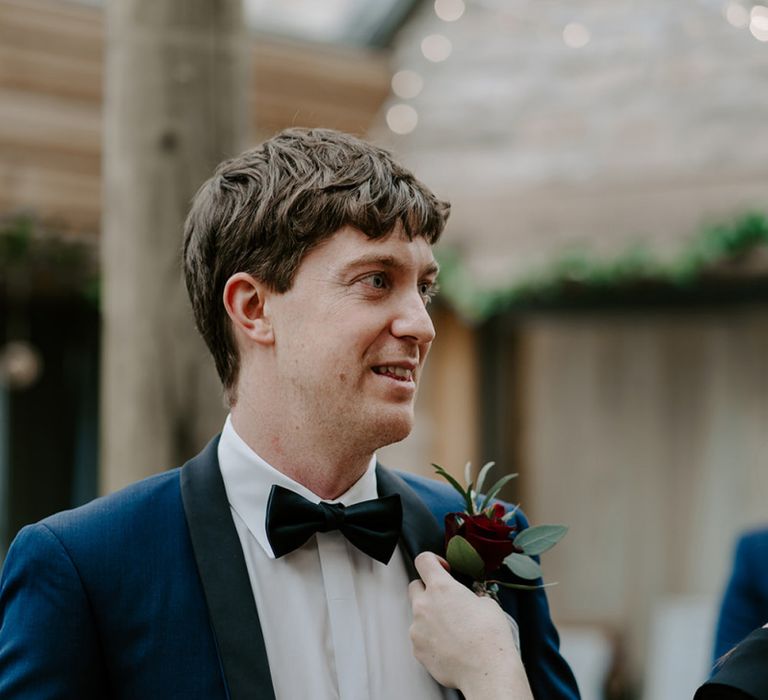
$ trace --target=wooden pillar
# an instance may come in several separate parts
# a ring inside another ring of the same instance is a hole
[[[247,48],[240,0],[121,0],[108,3],[107,15],[103,178],[102,263],[103,354],[102,365],[100,491],[108,492],[147,475],[177,465],[194,454],[221,425],[224,414],[221,388],[204,344],[195,331],[180,268],[182,227],[192,196],[220,160],[243,149],[247,125]]]

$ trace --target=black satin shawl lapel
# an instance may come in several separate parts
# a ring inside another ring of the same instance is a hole
[[[420,552],[430,551],[443,556],[444,540],[443,533],[436,519],[429,509],[411,488],[398,476],[378,463],[376,469],[378,496],[383,497],[399,493],[403,508],[403,527],[400,545],[410,580],[415,580],[419,578],[412,561]]]
[[[181,471],[181,486],[182,498],[198,569],[201,578],[230,700],[275,700],[264,640],[242,549],[232,518],[217,458],[218,437],[209,443],[202,453],[185,464]]]

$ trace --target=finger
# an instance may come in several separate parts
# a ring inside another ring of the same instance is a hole
[[[424,584],[428,586],[436,583],[450,576],[446,570],[447,563],[432,552],[423,552],[414,559],[414,564]]]
[[[412,604],[416,597],[417,596],[425,591],[425,587],[421,580],[414,580],[409,583],[408,588],[408,594]]]

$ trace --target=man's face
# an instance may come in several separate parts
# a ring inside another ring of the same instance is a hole
[[[282,393],[275,401],[294,424],[285,427],[290,430],[311,429],[328,438],[374,449],[407,437],[412,427],[417,384],[434,335],[434,327],[425,307],[436,283],[437,267],[429,244],[418,236],[411,241],[398,229],[384,239],[372,240],[357,230],[344,227],[303,259],[290,291],[271,297],[271,316],[274,330],[277,385]]]

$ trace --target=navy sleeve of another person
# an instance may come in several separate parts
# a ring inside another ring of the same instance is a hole
[[[745,638],[754,630],[768,622],[768,528],[747,533],[740,538],[736,547],[732,572],[724,593],[718,620],[714,648],[714,660],[716,661]]]

